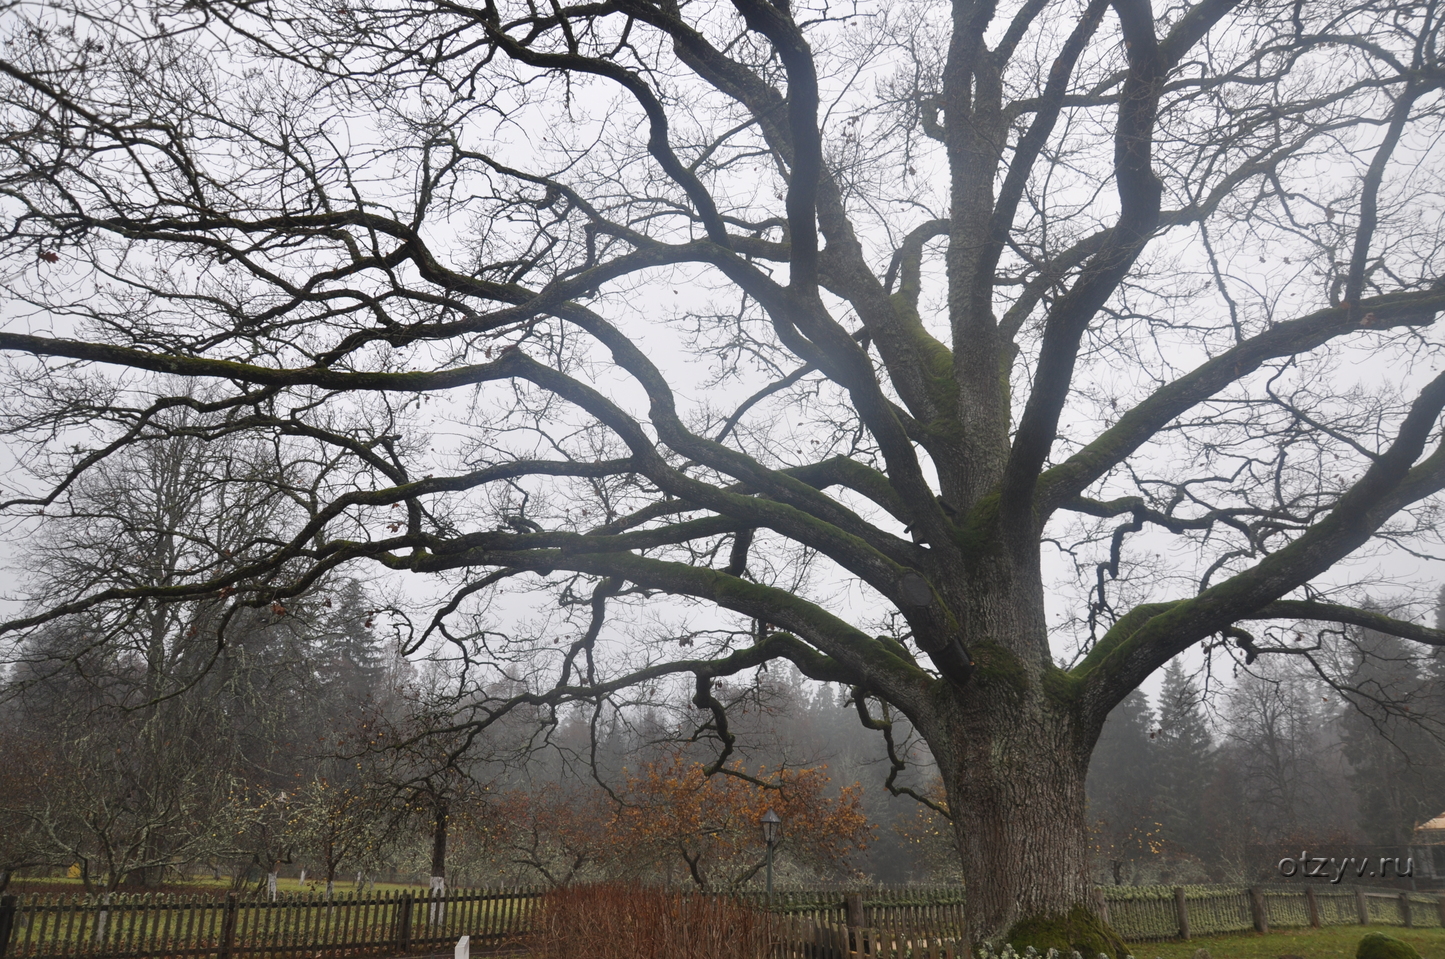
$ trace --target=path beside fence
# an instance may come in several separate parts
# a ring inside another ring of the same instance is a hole
[[[545,889],[512,887],[431,894],[290,895],[271,900],[231,896],[218,900],[189,896],[148,895],[3,897],[0,901],[0,959],[141,959],[145,957],[264,959],[445,954],[462,935],[469,936],[475,955],[518,948],[530,927],[531,916]],[[1105,887],[1096,891],[1100,912],[1127,941],[1151,941],[1243,931],[1350,924],[1420,927],[1445,927],[1445,897],[1392,890],[1335,886],[1195,886],[1191,887]],[[778,959],[848,955],[862,943],[880,956],[907,952],[946,959],[963,956],[963,895],[956,886],[852,890],[827,889],[779,891],[770,902],[778,923]],[[765,894],[749,892],[738,897],[762,909],[770,905]]]

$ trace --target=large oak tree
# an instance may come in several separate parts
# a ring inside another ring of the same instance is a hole
[[[1270,638],[1310,622],[1355,624],[1438,646],[1441,633],[1346,603],[1329,572],[1349,556],[1392,548],[1428,554],[1445,468],[1437,312],[1443,308],[1438,3],[1271,0],[942,0],[904,4],[673,0],[323,0],[8,4],[0,168],[9,427],[33,470],[3,507],[16,518],[64,510],[73,480],[128,444],[178,428],[204,440],[244,432],[268,439],[293,468],[272,480],[304,513],[160,586],[108,585],[47,597],[4,628],[13,636],[98,605],[212,597],[276,612],[330,569],[365,561],[431,578],[450,590],[422,631],[468,648],[469,668],[502,662],[540,628],[470,618],[492,594],[553,596],[578,624],[539,666],[545,684],[458,717],[482,725],[520,701],[595,699],[636,683],[690,674],[724,766],[732,741],[715,681],[784,658],[813,678],[852,684],[865,723],[906,716],[936,757],[957,836],[975,936],[1088,903],[1083,776],[1104,716],[1144,679],[1193,644],[1233,642],[1245,658],[1311,648]],[[687,605],[685,647],[649,644],[643,628],[608,630],[608,615],[658,603]],[[1080,576],[1046,617],[1046,565],[1060,558]],[[169,392],[144,372],[208,381],[207,389]]]

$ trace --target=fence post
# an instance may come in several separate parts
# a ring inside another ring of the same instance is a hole
[[[846,925],[852,927],[862,927],[866,925],[861,892],[856,892],[845,893],[844,901],[846,916]]]
[[[1413,925],[1412,921],[1411,906],[1408,892],[1401,892],[1399,895],[1400,906],[1403,923],[1406,928],[1411,928]]]
[[[1188,910],[1184,887],[1175,887],[1174,892],[1177,920],[1180,938],[1184,940],[1190,940],[1190,932]]]
[[[1442,928],[1445,928],[1445,895],[1441,895],[1437,901],[1437,911],[1439,912],[1440,924]]]
[[[1320,928],[1322,924],[1315,889],[1311,886],[1307,886],[1305,890],[1307,909],[1310,925],[1315,928]]]
[[[1107,925],[1111,924],[1108,902],[1104,894],[1103,889],[1099,887],[1095,887],[1093,891],[1096,911],[1100,921]]]
[[[7,954],[8,946],[14,928],[17,909],[17,898],[13,895],[6,895],[0,898],[0,959]]]
[[[1362,887],[1356,886],[1355,888],[1357,911],[1357,916],[1360,925],[1370,925],[1370,915],[1365,893]]]
[[[410,949],[411,941],[412,910],[413,897],[411,893],[404,893],[398,901],[397,934],[397,947],[400,952],[405,952]]]
[[[230,959],[233,951],[237,918],[238,901],[235,891],[227,894],[218,949],[218,959]]]
[[[1248,891],[1253,922],[1255,930],[1263,934],[1268,934],[1268,914],[1263,891],[1257,887],[1251,887]]]

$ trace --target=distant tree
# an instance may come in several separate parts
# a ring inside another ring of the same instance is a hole
[[[958,861],[957,838],[947,814],[947,801],[940,781],[930,785],[924,792],[934,805],[915,804],[908,818],[899,817],[892,823],[892,830],[903,842],[903,848],[915,869],[910,878],[925,878],[934,882],[957,883],[963,881]]]
[[[1331,730],[1338,708],[1330,704],[1330,690],[1311,673],[1303,673],[1296,664],[1277,660],[1261,662],[1238,678],[1227,694],[1225,706],[1225,741],[1218,760],[1235,765],[1248,807],[1244,812],[1263,838],[1286,843],[1320,843],[1340,836],[1352,825],[1341,812],[1352,812],[1342,760]]]
[[[4,719],[14,746],[5,806],[22,823],[27,857],[35,864],[77,866],[88,889],[113,890],[122,884],[155,885],[190,863],[214,859],[220,850],[234,768],[215,702],[199,697],[157,696],[157,684],[171,682],[135,646],[101,641],[113,625],[94,616],[55,623],[28,638],[22,659],[0,691]],[[172,664],[178,671],[188,668],[185,655]]]
[[[1350,780],[1358,801],[1361,828],[1372,842],[1387,845],[1407,843],[1416,824],[1438,814],[1445,798],[1445,751],[1440,734],[1445,715],[1440,678],[1434,671],[1434,663],[1414,646],[1394,636],[1368,629],[1347,631],[1342,647],[1349,670],[1340,690],[1352,708],[1344,711],[1339,719],[1345,756],[1351,766]]]
[[[864,847],[873,829],[860,810],[860,786],[844,786],[835,797],[828,792],[830,781],[825,768],[758,770],[750,773],[736,767],[711,776],[705,766],[678,753],[664,760],[645,763],[629,780],[611,824],[617,850],[636,867],[648,862],[655,867],[680,859],[690,880],[703,890],[732,889],[749,882],[765,865],[765,849],[759,824],[766,809],[773,808],[783,820],[784,840],[776,851],[776,866],[786,862],[804,871],[846,875],[848,854]]]
[[[16,714],[12,704],[0,704],[0,774],[0,892],[4,892],[16,870],[50,862],[49,851],[32,813],[39,803],[40,794],[49,786],[45,781],[46,750],[42,740],[32,735]]]
[[[232,771],[206,739],[207,725],[192,700],[167,702],[164,709],[127,713],[75,696],[70,714],[28,712],[21,715],[33,752],[17,751],[9,774],[19,779],[17,792],[5,799],[11,815],[20,822],[32,861],[58,866],[76,865],[88,891],[113,891],[123,883],[153,885],[189,864],[213,860],[223,849]]]
[[[1177,659],[1170,662],[1164,673],[1160,694],[1152,762],[1159,806],[1160,835],[1174,853],[1198,857],[1207,853],[1207,841],[1202,830],[1201,805],[1213,774],[1213,743],[1199,688]]]
[[[240,892],[250,878],[258,878],[257,893],[265,891],[269,879],[277,879],[281,865],[293,862],[299,836],[295,823],[300,808],[293,805],[294,787],[276,788],[268,783],[234,782],[228,801],[227,832],[225,846],[229,855],[225,858],[231,866],[231,889]]]
[[[584,879],[604,877],[618,850],[612,844],[607,827],[612,813],[607,797],[600,789],[573,783],[546,782],[504,791],[492,798],[485,841],[489,855],[499,873],[523,882],[540,878],[549,886],[564,886]]]
[[[1217,753],[1212,776],[1201,803],[1199,836],[1209,851],[1203,863],[1207,877],[1213,882],[1254,882],[1261,878],[1258,851],[1262,838],[1255,828],[1244,775],[1238,764],[1230,762],[1227,745]]]
[[[499,752],[497,741],[508,728],[498,723],[483,738],[467,725],[457,729],[452,712],[414,690],[405,690],[390,703],[391,708],[368,717],[361,732],[368,742],[359,744],[378,791],[386,794],[397,829],[407,828],[426,837],[428,873],[433,891],[444,891],[448,874],[448,853],[453,831],[453,817],[476,807],[475,801],[490,783],[485,779],[486,762]]]
[[[1156,760],[1154,748],[1155,717],[1143,690],[1135,690],[1110,712],[1092,756],[1086,781],[1090,820],[1093,825],[1096,851],[1107,864],[1113,883],[1123,884],[1126,867],[1135,872],[1138,862],[1157,856],[1160,842],[1155,778]]]
[[[209,840],[238,831],[225,817],[241,809],[230,800],[236,782],[267,782],[271,792],[295,787],[292,780],[340,710],[323,701],[306,595],[253,608],[228,605],[224,595],[173,597],[166,590],[198,569],[234,570],[245,565],[294,502],[278,492],[277,478],[288,469],[255,445],[227,431],[200,428],[193,407],[185,404],[158,414],[135,441],[73,479],[50,505],[36,534],[25,541],[23,594],[33,608],[64,592],[102,591],[113,598],[32,632],[18,645],[3,693],[46,751],[50,785],[29,812],[48,845],[49,862],[80,865],[85,882],[110,889],[123,882],[153,886],[191,863],[229,857],[233,852]]]
[[[311,642],[315,650],[315,666],[322,684],[336,704],[348,711],[359,714],[371,699],[383,692],[387,675],[387,654],[375,628],[375,618],[379,612],[376,601],[363,583],[354,578],[348,577],[327,588],[322,609],[316,611]]]
[[[344,867],[373,873],[386,856],[387,848],[395,838],[394,825],[397,819],[389,802],[391,793],[369,776],[353,774],[340,763],[333,762],[329,771],[332,775],[314,775],[289,797],[288,837],[297,857],[304,862],[318,867],[328,899],[333,895],[338,871]]]

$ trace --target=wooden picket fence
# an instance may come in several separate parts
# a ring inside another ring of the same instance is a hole
[[[301,957],[385,956],[448,949],[464,934],[482,951],[514,944],[526,933],[532,904],[546,892],[539,887],[455,891],[440,895],[403,893],[338,895],[329,899],[319,895],[290,895],[271,900],[227,896],[223,901],[190,896],[145,895],[104,897],[56,896],[5,897],[0,906],[0,957],[22,959],[139,959],[143,957],[211,957],[218,959]]]
[[[879,926],[856,926],[798,918],[777,917],[772,924],[772,959],[971,959],[971,952],[964,940],[961,928],[935,927],[927,924],[899,921]]]
[[[222,900],[170,895],[0,897],[0,959],[138,959],[142,957],[216,959],[318,959],[448,952],[461,936],[469,936],[474,954],[523,951],[535,908],[546,891],[538,886],[451,891],[442,895],[406,893],[281,896],[274,900],[229,896]],[[1275,928],[1346,924],[1445,927],[1445,897],[1420,893],[1330,885],[1298,887],[1108,887],[1098,890],[1099,909],[1126,941],[1146,941]],[[773,913],[771,941],[775,959],[964,959],[963,892],[956,887],[910,887],[856,891],[837,889],[783,890],[772,895],[748,892],[737,898]]]
[[[736,894],[743,902],[792,919],[806,920],[825,926],[890,927],[901,926],[962,931],[964,898],[960,886],[929,885],[859,890],[854,887],[843,889],[789,889],[776,891],[770,899],[764,892],[749,891]]]
[[[1327,884],[1241,887],[1226,885],[1179,887],[1103,887],[1099,897],[1100,913],[1126,941],[1149,941],[1248,931],[1268,932],[1272,928],[1297,928],[1352,924],[1426,928],[1445,927],[1445,898],[1438,894]]]

